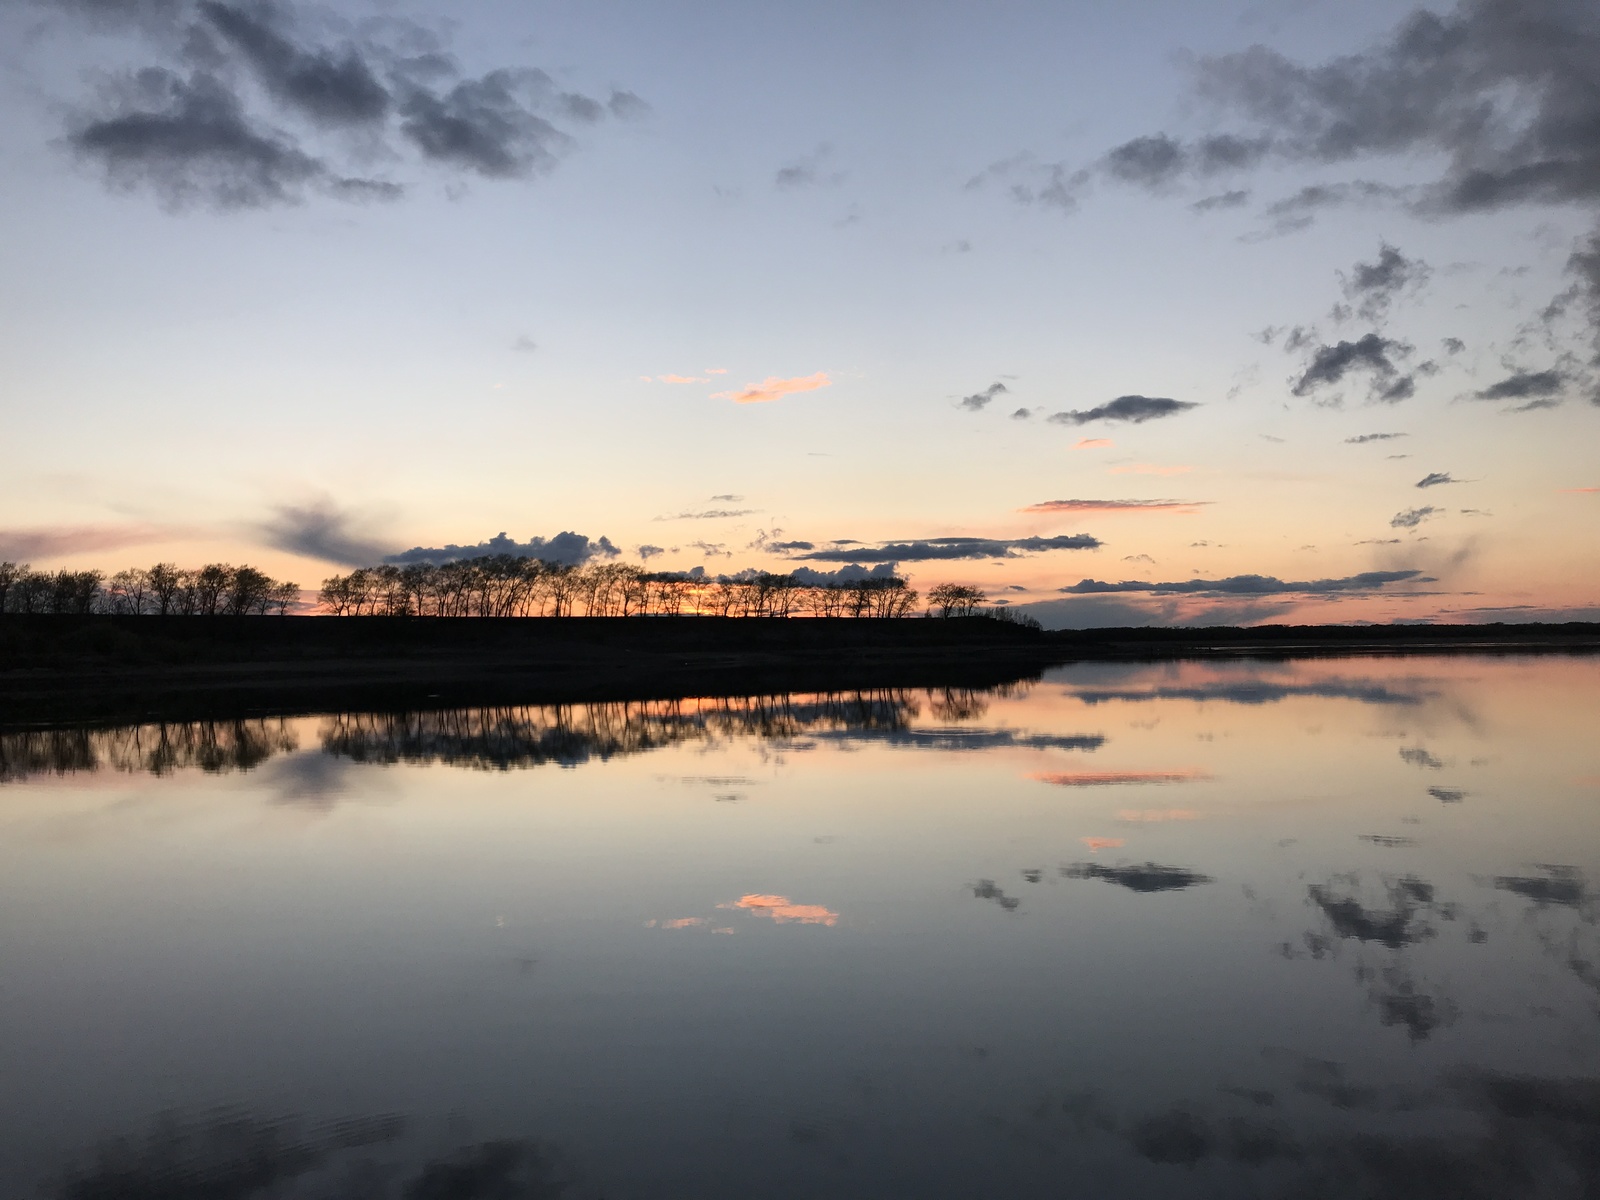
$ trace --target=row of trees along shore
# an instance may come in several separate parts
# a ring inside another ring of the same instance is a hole
[[[164,562],[147,569],[128,569],[108,577],[99,570],[42,572],[31,570],[28,564],[0,563],[0,612],[138,615],[282,615],[297,607],[301,596],[298,583],[276,581],[255,567],[211,564],[189,571]]]
[[[902,577],[885,576],[807,584],[794,575],[749,571],[715,577],[678,572],[648,572],[629,564],[595,564],[579,567],[502,554],[433,564],[363,568],[324,580],[318,596],[318,610],[333,616],[412,616],[471,617],[707,615],[730,617],[820,617],[899,618],[914,615],[920,595]],[[301,608],[301,591],[297,583],[276,581],[255,567],[212,564],[188,571],[165,563],[106,575],[98,570],[35,572],[26,564],[0,563],[0,612],[138,615],[283,615]],[[977,616],[988,597],[978,588],[945,582],[929,590],[928,614],[943,617]],[[1031,618],[991,607],[983,615],[1031,625]]]

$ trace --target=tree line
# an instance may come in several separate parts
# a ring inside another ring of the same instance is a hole
[[[629,564],[606,563],[579,567],[499,554],[433,564],[364,568],[325,580],[318,596],[322,609],[333,615],[486,617],[577,616],[611,617],[694,614],[745,617],[831,616],[836,617],[904,617],[914,610],[920,594],[899,577],[881,577],[821,585],[804,584],[793,575],[751,571],[715,577],[679,572],[649,572]]]
[[[317,596],[319,611],[334,616],[528,617],[677,615],[692,614],[731,617],[817,617],[902,618],[916,613],[920,594],[898,575],[821,583],[805,582],[795,575],[749,570],[715,577],[696,572],[649,572],[630,564],[606,563],[577,567],[523,556],[493,555],[433,564],[361,568],[325,579]],[[255,567],[214,564],[187,570],[166,562],[107,575],[99,570],[36,572],[28,564],[0,563],[0,612],[184,616],[283,615],[300,607],[299,584],[277,581]],[[977,587],[944,583],[928,593],[928,616],[950,617],[982,615],[1024,624],[1036,622],[1000,607],[984,609],[988,596]]]
[[[169,563],[121,571],[109,577],[99,570],[45,572],[32,570],[29,565],[0,562],[0,612],[141,615],[284,615],[298,604],[300,591],[298,583],[277,581],[254,567],[212,563],[191,571]]]

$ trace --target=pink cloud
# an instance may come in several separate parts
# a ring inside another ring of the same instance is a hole
[[[731,904],[718,905],[722,908],[737,908],[770,918],[778,924],[792,922],[833,926],[838,922],[839,914],[820,905],[805,905],[792,903],[786,896],[762,894],[747,894]]]
[[[1561,489],[1563,494],[1593,494],[1600,493],[1600,487],[1577,487],[1575,488]]]
[[[1079,840],[1092,852],[1097,852],[1102,849],[1119,848],[1125,846],[1125,840],[1121,838],[1115,838],[1088,836]]]
[[[705,368],[705,374],[710,375],[724,375],[728,373],[728,369],[724,368]]]
[[[1098,438],[1081,438],[1072,448],[1077,449],[1108,448],[1113,446],[1114,442],[1110,439]]]
[[[168,540],[174,535],[174,531],[154,526],[59,526],[28,529],[0,529],[0,560],[19,562],[32,559],[51,559],[81,553],[119,549],[124,547]]]
[[[786,395],[807,392],[830,386],[832,381],[826,372],[818,372],[810,376],[790,378],[769,377],[759,384],[751,384],[741,391],[731,391],[713,394],[712,399],[729,399],[741,404],[774,401]]]
[[[1143,500],[1110,500],[1066,499],[1041,502],[1018,510],[1024,513],[1098,513],[1103,514],[1149,512],[1165,512],[1191,514],[1197,511],[1200,506],[1211,502],[1198,502],[1169,499]]]
[[[709,382],[708,378],[680,375],[671,373],[654,376],[640,376],[641,380],[647,382],[660,382],[670,384],[684,384]]]

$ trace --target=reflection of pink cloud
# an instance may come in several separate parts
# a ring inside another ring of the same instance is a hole
[[[119,549],[124,547],[166,540],[172,537],[175,531],[151,526],[59,526],[28,529],[0,529],[0,560],[21,562],[31,559],[51,559],[78,553]]]
[[[1112,440],[1103,438],[1081,438],[1072,448],[1077,449],[1108,448],[1115,444]]]
[[[1066,499],[1041,502],[1018,510],[1024,513],[1092,513],[1103,514],[1149,512],[1165,512],[1191,514],[1198,511],[1198,507],[1209,502],[1197,502],[1168,499],[1150,500],[1125,499],[1121,500]]]
[[[1189,821],[1202,819],[1202,814],[1194,810],[1182,809],[1152,810],[1141,810],[1123,809],[1116,814],[1119,821],[1144,823],[1172,821]]]
[[[1056,786],[1077,787],[1176,783],[1209,780],[1212,776],[1196,769],[1185,769],[1180,771],[1149,772],[1114,771],[1108,772],[1043,773],[1031,774],[1028,778]]]
[[[760,384],[751,384],[741,391],[731,391],[713,394],[712,399],[730,399],[739,404],[774,401],[786,395],[806,392],[830,386],[832,381],[824,371],[809,376],[790,378],[769,377]]]
[[[1125,845],[1124,839],[1118,838],[1096,837],[1091,836],[1080,839],[1092,853],[1102,849],[1120,848]]]
[[[1130,464],[1108,468],[1108,473],[1117,474],[1135,474],[1165,476],[1172,476],[1184,474],[1194,469],[1190,466],[1161,466],[1150,464]]]
[[[757,915],[769,917],[777,923],[793,922],[831,926],[836,925],[839,914],[823,906],[794,904],[786,897],[777,895],[747,894],[734,903],[718,907],[744,909]]]

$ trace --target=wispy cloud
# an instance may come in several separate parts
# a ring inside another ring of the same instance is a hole
[[[1430,582],[1420,570],[1410,570],[1366,572],[1347,577],[1302,581],[1285,581],[1272,576],[1242,575],[1217,579],[1193,579],[1181,581],[1157,582],[1127,580],[1114,583],[1090,579],[1059,589],[1063,593],[1080,595],[1116,593],[1231,595],[1326,594],[1378,591],[1391,584],[1405,582]]]
[[[1447,472],[1431,472],[1425,476],[1414,485],[1418,488],[1427,488],[1440,485],[1462,482]]]
[[[653,520],[659,522],[665,521],[718,519],[738,517],[749,515],[757,511],[752,509],[716,509],[695,512],[687,511],[672,515],[656,516]]]
[[[1212,776],[1198,769],[1187,768],[1167,771],[1119,771],[1097,772],[1043,773],[1029,774],[1028,779],[1062,787],[1094,787],[1184,783],[1210,780]]]
[[[388,543],[360,529],[358,520],[353,514],[341,510],[329,499],[308,504],[279,506],[271,517],[258,528],[265,544],[290,553],[344,566],[371,566],[393,551],[393,542]]]
[[[1345,439],[1345,444],[1364,444],[1381,441],[1391,440],[1406,437],[1406,433],[1381,432],[1350,437]]]
[[[15,529],[0,529],[0,560],[16,562],[59,558],[76,554],[119,549],[130,546],[158,542],[172,538],[174,530],[150,525],[125,526],[58,526]]]
[[[1424,506],[1401,511],[1392,518],[1390,523],[1391,527],[1414,529],[1424,521],[1441,510],[1433,506]]]
[[[960,406],[970,411],[980,411],[999,395],[1006,394],[1009,390],[1004,383],[997,381],[981,391],[964,397],[960,402]],[[1026,410],[1017,410],[1025,413]]]
[[[1076,449],[1109,448],[1115,445],[1111,439],[1099,438],[1082,438],[1071,448]]]
[[[1080,425],[1096,421],[1127,422],[1137,424],[1150,420],[1175,415],[1199,406],[1196,402],[1187,402],[1168,398],[1125,395],[1091,409],[1057,412],[1046,419],[1054,423]]]
[[[1082,534],[1012,539],[994,539],[971,537],[948,537],[870,545],[834,543],[834,548],[813,550],[795,555],[796,559],[845,563],[891,563],[898,562],[1011,558],[1046,551],[1096,549],[1103,543],[1091,536]]]
[[[769,377],[759,384],[749,384],[742,390],[721,392],[712,395],[711,399],[728,399],[740,404],[771,402],[788,395],[807,392],[831,386],[832,381],[826,372],[818,372],[809,376],[789,378]]]
[[[658,382],[670,384],[680,384],[703,383],[709,382],[708,378],[700,376],[688,376],[670,373],[653,376],[640,376],[641,380],[645,382]]]
[[[1192,514],[1211,502],[1168,499],[1132,499],[1110,500],[1080,499],[1061,499],[1042,502],[1022,508],[1018,512],[1047,514],[1064,513],[1088,513],[1101,514],[1162,512]]]

